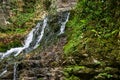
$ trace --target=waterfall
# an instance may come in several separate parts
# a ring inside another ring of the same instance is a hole
[[[32,29],[32,31],[27,36],[26,40],[24,41],[25,44],[23,45],[23,47],[12,48],[6,52],[4,53],[0,53],[0,54],[3,54],[1,55],[1,59],[3,59],[11,55],[12,54],[14,53],[14,56],[16,56],[19,55],[22,51],[30,52],[31,50],[36,49],[39,46],[39,44],[42,39],[44,33],[44,30],[47,24],[47,18],[44,19],[43,24],[42,26],[40,26],[40,23],[37,24],[36,27]],[[42,28],[41,33],[40,34],[37,34],[38,31]],[[37,38],[36,38],[36,35],[37,35]],[[31,47],[34,47],[31,49]],[[33,45],[33,46],[32,45]],[[30,48],[30,49],[29,49]]]
[[[65,21],[60,24],[62,24],[60,29],[60,33],[57,35],[60,35],[64,33],[66,23],[67,23],[69,18],[70,12],[69,14],[68,12],[67,17]]]
[[[35,49],[38,47],[41,40],[43,36],[45,27],[47,26],[47,19],[46,17],[43,23],[43,27],[41,33],[41,35],[39,35],[35,45],[34,48]]]
[[[64,33],[66,23],[68,22],[69,17],[70,13],[66,12],[63,13],[65,14],[58,15],[57,20],[59,21],[56,21],[58,29],[57,32],[53,30],[51,32],[51,28],[52,30],[54,26],[49,23],[53,22],[51,20],[50,21],[48,16],[44,18],[44,20],[37,23],[36,27],[32,29],[28,35],[27,34],[25,41],[24,39],[24,43],[23,46],[14,48],[10,48],[12,49],[5,51],[7,52],[1,53],[0,51],[0,55],[1,61],[5,58],[9,57],[11,55],[15,56],[15,57],[19,55],[21,53],[28,53],[33,50],[37,48],[40,44],[41,42],[42,44],[42,40],[46,42],[47,40],[48,42],[51,36],[52,36],[53,39],[53,36],[58,36]],[[14,76],[13,74],[14,79],[12,80],[16,80],[16,76],[17,70],[16,71],[17,65],[17,63],[14,63]],[[0,75],[0,77],[4,75],[7,71],[8,70],[4,70]],[[44,47],[44,42],[43,45]],[[54,35],[55,34],[57,35]]]
[[[23,51],[27,53],[33,50],[34,49],[36,49],[39,45],[40,41],[41,41],[44,34],[45,26],[46,28],[47,24],[48,19],[49,18],[45,17],[43,22],[42,23],[38,23],[35,28],[33,28],[31,32],[28,34],[26,39],[25,39],[23,47],[12,48],[6,52],[4,53],[0,53],[1,59],[3,59],[9,56],[14,53],[14,56],[18,56],[22,51],[23,53]],[[61,22],[60,33],[57,35],[60,35],[64,33],[66,23],[68,22],[69,17],[70,13],[67,13],[67,17],[65,14],[65,19],[66,17],[65,21],[63,21]]]

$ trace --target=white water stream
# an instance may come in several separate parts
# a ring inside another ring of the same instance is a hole
[[[47,25],[48,19],[49,18],[45,17],[42,23],[38,23],[35,28],[32,29],[32,30],[27,36],[24,42],[24,45],[22,47],[10,48],[12,49],[5,51],[7,52],[1,53],[0,54],[1,60],[7,57],[8,57],[13,54],[15,56],[17,56],[21,53],[25,51],[25,53],[27,53],[35,49],[39,46],[42,39],[44,35],[45,29],[46,28],[48,24]],[[68,22],[69,17],[70,13],[67,13],[67,15],[65,21],[61,22],[61,24],[60,31],[58,35],[60,35],[64,33],[66,23]],[[14,80],[16,80],[16,62],[14,65]],[[8,70],[4,70],[0,75],[0,77],[6,73],[7,71]]]
[[[65,22],[60,23],[62,24],[60,29],[60,33],[57,35],[60,35],[64,33],[66,23],[68,22],[70,13],[68,13],[67,17],[65,21]]]
[[[6,52],[4,53],[0,53],[2,54],[1,59],[3,59],[9,56],[13,53],[14,53],[14,56],[18,56],[22,51],[30,47],[30,45],[33,41],[33,38],[35,34],[34,33],[38,31],[38,28],[39,30],[42,26],[42,29],[41,34],[38,35],[38,41],[37,39],[35,46],[34,44],[34,49],[35,49],[40,45],[38,43],[40,42],[43,36],[45,27],[46,27],[47,23],[47,18],[45,18],[43,22],[43,24],[41,27],[39,22],[38,24],[37,24],[35,28],[32,29],[32,30],[27,36],[26,40],[24,41],[25,45],[24,43],[23,47],[12,48]]]
[[[14,69],[13,73],[14,71],[13,80],[16,80],[17,76],[17,63],[15,61],[14,65]]]

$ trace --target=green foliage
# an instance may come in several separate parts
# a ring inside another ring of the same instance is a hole
[[[95,77],[98,78],[103,78],[103,79],[107,78],[108,79],[112,77],[112,75],[107,73],[99,73],[101,74],[97,74],[99,75]]]
[[[21,1],[15,0],[14,0],[10,1],[10,3],[12,5],[10,5],[13,16],[12,17],[11,16],[9,20],[12,24],[13,22],[13,26],[22,27],[24,26],[24,24],[34,17],[34,12],[36,1],[34,0],[25,0]],[[18,10],[21,9],[22,9],[22,11]]]
[[[7,26],[3,25],[0,25],[0,32],[5,32],[9,30]]]
[[[71,77],[63,79],[66,80],[81,80],[79,78],[73,75]]]
[[[12,18],[14,19],[11,20],[15,21],[14,25],[15,24],[19,26],[22,26],[20,25],[24,24],[31,19],[34,15],[34,13],[21,13],[16,16]]]
[[[0,41],[0,52],[6,52],[4,51],[11,49],[9,48],[19,47],[17,46],[22,46],[20,41],[18,40],[14,40],[14,41],[8,43],[7,42],[5,46],[5,43],[1,43]]]
[[[73,72],[78,71],[82,69],[85,69],[85,66],[79,66],[75,65],[77,66],[73,65],[75,66],[68,66],[65,68],[64,69],[65,72],[69,72],[69,73],[73,71]]]
[[[35,9],[35,4],[36,4],[36,1],[35,0],[21,0],[21,2],[19,0],[12,0],[10,1],[10,6],[12,11],[14,12],[17,13],[17,12],[20,12],[18,10],[19,7],[22,7],[23,8],[23,11],[24,13],[31,13],[31,12],[34,12],[34,9]],[[22,2],[22,3],[21,3]],[[21,4],[22,4],[22,5]],[[21,6],[20,6],[21,5]]]
[[[69,53],[67,54],[73,53],[77,50],[79,50],[78,47],[79,46],[85,47],[85,45],[88,45],[92,47],[90,44],[90,42],[95,42],[95,45],[92,46],[105,47],[103,46],[108,45],[115,46],[111,44],[112,42],[116,44],[118,43],[117,42],[113,42],[113,38],[114,40],[116,37],[116,41],[118,39],[117,36],[118,36],[120,23],[119,22],[119,18],[116,19],[115,16],[119,17],[118,14],[119,13],[118,8],[119,10],[118,5],[120,5],[116,3],[119,1],[115,1],[113,4],[112,1],[103,1],[105,2],[99,1],[95,1],[81,0],[76,7],[76,9],[72,12],[71,17],[72,17],[68,23],[67,25],[70,27],[68,27],[69,31],[68,30],[67,34],[71,34],[72,35],[68,35],[68,40],[69,40],[67,44],[65,45],[64,50],[65,54]],[[116,6],[114,7],[111,6],[114,4],[116,4]],[[115,14],[111,11],[116,11],[116,14]],[[116,46],[117,48],[118,45],[116,45]],[[111,46],[107,46],[109,47]]]
[[[33,25],[34,24],[33,22],[34,18],[33,20],[35,14],[35,10],[34,10],[36,6],[35,7],[36,3],[36,0],[24,0],[20,1],[22,2],[22,5],[21,7],[20,4],[18,0],[13,0],[9,1],[8,7],[9,6],[10,6],[10,10],[8,11],[10,14],[10,16],[8,20],[10,23],[11,24],[7,25],[0,26],[0,33],[3,33],[1,34],[0,35],[1,37],[0,38],[1,38],[3,39],[1,42],[0,40],[0,52],[2,51],[4,52],[9,49],[13,47],[17,47],[21,45],[20,38],[19,39],[17,38],[19,40],[15,40],[7,41],[7,43],[3,43],[3,41],[6,41],[7,38],[8,40],[10,35],[12,37],[19,35],[20,37],[25,35],[29,28],[30,29]],[[20,7],[23,8],[23,11],[19,11],[19,9]],[[4,40],[3,38],[3,37],[5,38]],[[9,36],[8,35],[9,33]],[[7,45],[4,45],[5,44]],[[4,36],[5,35],[5,37]]]
[[[75,19],[73,19],[73,21],[70,20],[68,25],[72,26],[72,29],[71,30],[73,31],[70,34],[73,34],[69,36],[69,43],[65,45],[65,47],[64,47],[64,51],[66,55],[66,53],[68,53],[73,51],[77,51],[75,50],[76,48],[75,47],[77,47],[81,42],[80,40],[83,38],[83,35],[81,29],[84,29],[85,26],[87,22],[86,20],[82,20],[80,21],[81,23],[76,24],[78,22],[76,21],[77,20],[75,16]],[[73,26],[75,26],[73,27]],[[74,28],[75,27],[75,28]],[[69,34],[69,33],[68,34]]]
[[[120,43],[119,38],[120,40],[120,6],[120,1],[119,0],[113,1],[115,0],[99,0],[95,1],[91,0],[79,0],[75,9],[71,11],[70,19],[67,24],[67,30],[66,34],[70,34],[68,36],[68,41],[66,45],[64,47],[64,54],[66,58],[72,57],[73,58],[75,63],[72,63],[73,66],[74,65],[82,65],[82,62],[80,61],[84,61],[84,65],[89,66],[87,62],[89,62],[93,57],[98,60],[97,63],[98,64],[103,67],[104,66],[105,68],[108,64],[112,66],[114,62],[115,63],[119,63],[116,61],[120,61],[119,45]],[[107,70],[101,70],[103,71],[99,72],[98,76],[101,76],[105,78],[105,79],[112,78],[113,75],[110,74],[105,71]],[[69,71],[65,73],[69,75],[70,77],[70,73],[72,74],[74,74],[72,71],[72,73],[70,72],[71,70],[72,67],[68,68]],[[71,65],[71,62],[70,64],[68,60],[68,63],[65,65],[69,66]],[[85,54],[86,55],[87,53],[87,56],[82,57],[80,56]],[[93,68],[92,62],[90,62]],[[120,64],[115,64],[118,65]],[[103,63],[105,64],[102,64]],[[76,72],[77,74],[77,71]]]
[[[68,66],[64,68],[64,74],[66,78],[64,79],[67,80],[81,80],[73,74],[70,73],[76,73],[78,71],[85,69],[85,66],[79,66],[75,65],[77,66],[73,65],[75,66]],[[71,74],[71,75],[70,76],[70,74]]]

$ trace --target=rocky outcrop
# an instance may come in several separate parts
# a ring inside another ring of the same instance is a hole
[[[66,42],[66,38],[65,37],[61,37],[57,42],[56,44],[49,46],[45,49],[45,48],[41,51],[43,52],[38,52],[40,51],[39,49],[37,53],[35,52],[25,55],[24,56],[21,61],[16,62],[17,66],[16,67],[16,80],[40,80],[38,79],[47,80],[63,80],[64,77],[63,76],[62,67],[61,69],[62,60],[61,62],[63,50],[63,46]],[[9,68],[7,73],[2,76],[1,79],[4,80],[12,80],[14,77],[14,63],[13,65],[12,63],[7,66]],[[4,66],[0,66],[0,68],[2,67],[6,67]],[[20,57],[19,58],[20,60]],[[5,65],[5,62],[4,63]]]
[[[74,9],[75,5],[77,4],[77,0],[57,0],[57,12],[66,11],[70,11],[68,10]]]
[[[77,0],[52,0],[51,3],[52,1],[51,8],[56,9],[57,12],[66,11],[70,11],[68,10],[74,9],[75,5],[77,4]]]

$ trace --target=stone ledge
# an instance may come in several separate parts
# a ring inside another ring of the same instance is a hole
[[[68,11],[75,8],[76,3],[77,5],[77,0],[67,0],[66,2],[62,2],[62,0],[58,0],[57,3],[57,12],[66,11]]]

